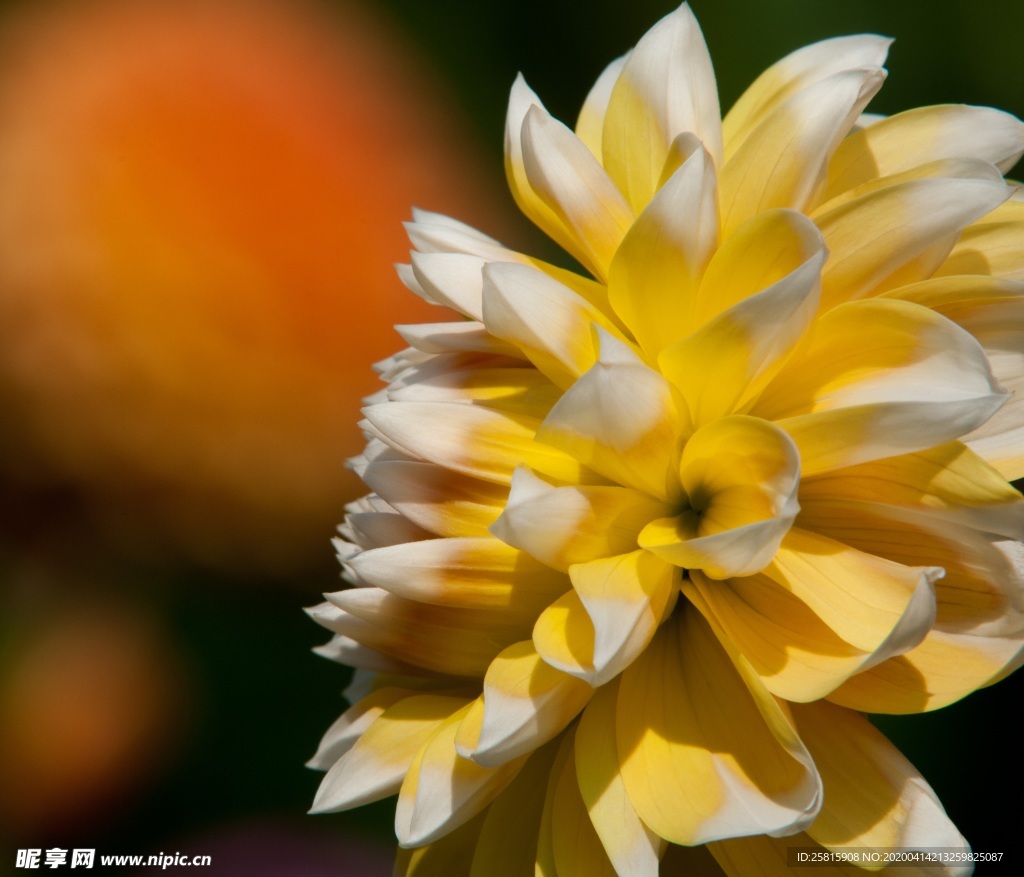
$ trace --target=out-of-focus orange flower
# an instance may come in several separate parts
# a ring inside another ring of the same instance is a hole
[[[390,265],[407,254],[401,225],[411,203],[492,224],[480,211],[489,190],[475,181],[475,158],[432,84],[397,36],[363,10],[341,5],[331,12],[302,3],[241,0],[92,0],[41,6],[3,25],[0,62],[0,480],[21,491],[57,490],[124,545],[177,550],[199,562],[237,569],[289,572],[328,556],[327,538],[356,486],[338,462],[362,446],[354,425],[359,399],[377,387],[365,364],[395,348],[392,323],[422,320],[427,309],[401,289]]]

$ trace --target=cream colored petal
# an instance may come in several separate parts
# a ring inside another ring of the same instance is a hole
[[[518,352],[515,346],[504,342],[488,333],[484,325],[470,321],[458,321],[460,322],[396,325],[395,329],[411,347],[429,354],[443,354],[453,352],[468,351],[503,356],[515,356]]]
[[[429,539],[365,551],[350,560],[348,564],[360,581],[412,600],[444,606],[499,609],[519,618],[534,615],[565,591],[565,576],[527,555],[490,536]]]
[[[570,245],[565,248],[599,279],[605,279],[614,253],[635,218],[633,212],[598,161],[572,131],[546,113],[540,106],[534,105],[527,110],[521,129],[523,165],[529,186],[558,219],[570,236]]]
[[[485,262],[481,257],[457,253],[423,253],[413,252],[411,256],[412,269],[416,279],[432,300],[455,310],[472,320],[483,322],[482,299],[482,272]]]
[[[350,533],[355,544],[361,549],[373,549],[428,538],[432,535],[396,512],[381,512],[350,513],[346,516],[345,523],[340,530]]]
[[[649,30],[629,56],[612,90],[605,117],[602,143],[603,163],[636,212],[643,210],[655,193],[672,142],[682,133],[693,132],[720,166],[722,150],[720,111],[713,68],[700,28],[689,6],[685,3]]]
[[[934,792],[909,761],[861,715],[825,702],[794,705],[793,715],[802,740],[806,743],[821,777],[824,789],[823,805],[816,821],[806,831],[810,837],[827,848],[856,848],[865,852],[882,854],[915,850],[943,849],[969,851],[967,843],[950,820]]]
[[[571,232],[562,219],[537,193],[528,179],[525,164],[522,135],[526,115],[532,107],[544,108],[541,102],[519,73],[511,89],[505,127],[504,142],[504,161],[507,180],[515,201],[524,214],[536,225],[567,251],[575,253],[577,245]]]
[[[961,179],[917,179],[869,192],[816,217],[830,255],[823,274],[823,307],[869,295],[887,279],[935,244],[943,242],[1005,201],[1011,192],[1003,183],[993,180]],[[979,273],[972,270],[950,273]],[[902,278],[903,283],[911,282],[911,278]]]
[[[936,604],[934,584],[944,571],[933,567],[911,567],[856,550],[835,540],[795,527],[790,531],[772,562],[764,571],[764,575],[803,602],[846,642],[866,652],[882,651],[885,655],[900,654],[919,644],[935,622]]]
[[[767,689],[776,696],[791,702],[811,701],[826,696],[868,663],[871,653],[848,644],[797,598],[764,575],[755,575],[723,581],[708,580],[700,571],[692,571],[683,584],[683,592],[701,611],[720,640],[731,644],[748,661]]]
[[[469,877],[534,877],[537,854],[538,835],[553,764],[559,745],[557,741],[544,747],[530,756],[515,778],[488,808],[481,827]],[[443,877],[457,873],[449,869]]]
[[[484,678],[482,698],[474,705],[474,721],[463,725],[456,739],[456,747],[462,756],[484,766],[495,767],[539,748],[558,734],[572,721],[593,695],[594,690],[588,683],[553,668],[541,659],[531,641],[523,641],[507,648],[492,661]]]
[[[907,171],[915,166],[942,159],[974,158],[997,165],[1003,171],[1008,171],[1024,152],[1024,124],[1010,114],[989,108],[960,105],[942,105],[914,109],[891,116],[847,137],[836,152],[829,166],[827,199],[873,179]]]
[[[650,360],[654,362],[662,349],[684,337],[690,330],[696,292],[706,265],[718,242],[718,214],[715,172],[711,157],[691,135],[681,135],[694,140],[691,154],[661,187],[630,229],[612,261],[609,276],[609,301]]]
[[[680,464],[680,478],[687,500],[687,509],[675,517],[655,520],[641,531],[638,544],[670,563],[689,569],[699,569],[713,579],[753,574],[769,563],[800,509],[796,497],[800,473],[800,460],[795,445],[783,431],[767,421],[743,415],[736,415],[716,420],[698,430],[685,445]]]
[[[478,814],[512,781],[526,759],[517,759],[497,768],[485,768],[458,755],[454,744],[460,722],[471,707],[467,705],[443,721],[417,753],[402,783],[396,808],[395,829],[400,845],[409,848],[433,842]]]
[[[412,689],[385,687],[370,692],[347,710],[332,724],[324,735],[315,754],[305,765],[310,768],[320,770],[327,770],[349,751],[356,742],[384,711],[399,701],[415,693]]]
[[[752,215],[773,208],[807,209],[814,206],[824,192],[829,159],[841,140],[850,130],[860,113],[884,82],[885,72],[879,68],[862,68],[840,72],[819,81],[795,94],[766,115],[724,167],[720,183],[723,232],[727,235]]]
[[[747,686],[757,682],[743,679],[696,611],[690,611],[663,626],[646,651],[624,673],[619,684],[616,732],[622,779],[629,797],[642,821],[657,834],[671,842],[689,845],[751,833],[792,833],[810,824],[818,807],[820,784],[811,762],[776,703],[762,688],[759,694]]]
[[[532,624],[532,612],[509,612],[503,609],[472,609],[430,605],[409,600],[374,587],[360,587],[327,595],[331,608],[316,607],[314,619],[332,631],[351,638],[371,649],[425,670],[458,676],[482,676],[491,660],[506,646],[528,637]]]
[[[800,451],[804,477],[835,468],[932,447],[960,437],[985,422],[1007,399],[992,376],[983,349],[968,333],[928,309],[905,302],[881,299],[840,305],[817,320],[803,343],[753,406],[751,413],[775,421],[792,436]]]
[[[313,653],[328,660],[354,667],[357,671],[405,674],[423,672],[411,665],[371,649],[349,637],[336,634],[328,642],[312,649]]]
[[[687,403],[692,424],[698,428],[718,418],[743,411],[781,369],[788,355],[807,330],[817,310],[820,287],[820,271],[825,258],[824,248],[820,248],[801,265],[771,286],[744,299],[716,316],[687,338],[664,350],[658,360],[660,370],[676,388]]]
[[[557,403],[538,430],[538,440],[576,459],[582,464],[623,485],[646,492],[663,501],[678,492],[675,470],[679,441],[686,428],[679,417],[668,382],[656,371],[648,367],[626,345],[599,330],[600,354],[597,362]]]
[[[506,248],[495,239],[460,221],[442,214],[413,208],[413,221],[404,224],[412,245],[421,253],[457,253],[474,256],[487,260],[512,261],[524,257]]]
[[[467,405],[454,402],[387,402],[364,410],[367,419],[382,439],[392,446],[428,461],[470,476],[501,484],[510,484],[512,472],[519,465],[525,463],[538,471],[568,482],[587,482],[587,478],[578,462],[564,452],[533,440],[541,421],[528,416],[505,413],[477,405]]]
[[[363,734],[355,744],[326,774],[318,790],[311,813],[336,812],[365,804],[394,794],[400,787],[408,769],[423,747],[445,720],[465,707],[466,699],[437,695],[416,695],[401,700],[385,709]]]
[[[580,792],[591,822],[617,875],[621,877],[658,877],[659,863],[667,844],[642,822],[631,802],[620,774],[619,757],[614,733],[618,695],[618,683],[614,681],[600,688],[583,713],[575,734],[575,770]]]
[[[471,360],[449,361],[419,368],[388,389],[385,401],[400,402],[453,402],[482,405],[514,415],[518,414],[541,418],[548,413],[562,393],[542,374],[525,362],[478,355],[475,363]],[[443,356],[436,359],[447,360],[451,357]]]
[[[628,53],[609,64],[601,73],[585,99],[575,126],[575,133],[597,159],[601,160],[603,154],[602,141],[605,116],[612,90],[628,58]]]
[[[725,117],[723,124],[726,160],[732,157],[759,123],[778,106],[797,93],[820,81],[836,74],[855,69],[882,67],[892,40],[881,36],[866,34],[828,39],[800,48],[769,67],[743,94]]]
[[[554,486],[521,467],[513,474],[511,490],[506,506],[490,531],[499,539],[526,552],[554,569],[567,570],[570,565],[626,553],[637,548],[637,535],[649,521],[668,513],[669,506],[637,490],[614,486]]]
[[[594,630],[593,673],[587,673],[582,677],[595,686],[602,685],[619,674],[645,649],[664,618],[670,613],[678,594],[679,573],[676,568],[646,551],[638,550],[631,553],[574,565],[569,570],[573,586],[592,621]]]
[[[453,537],[483,537],[501,512],[508,494],[506,487],[463,475],[433,464],[413,461],[392,461],[382,460],[368,465],[360,475],[367,485],[413,523],[440,536]]]
[[[606,331],[622,338],[621,333],[599,310],[567,287],[536,268],[510,263],[490,263],[483,270],[483,304],[484,322],[489,332],[520,349],[553,383],[563,389],[569,388],[596,361],[597,353],[592,325],[599,325]]]

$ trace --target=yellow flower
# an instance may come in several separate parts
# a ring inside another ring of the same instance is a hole
[[[314,809],[337,811],[396,793],[401,875],[648,875],[704,865],[733,874],[785,872],[790,848],[883,850],[966,845],[926,782],[861,713],[908,713],[941,707],[1009,673],[1022,659],[1024,608],[1019,562],[1024,502],[1006,480],[1024,475],[1024,418],[1009,394],[1024,376],[1024,207],[1001,177],[1024,151],[1024,124],[996,110],[942,105],[878,120],[861,114],[883,81],[887,40],[873,35],[833,39],[796,51],[763,74],[722,121],[710,61],[698,24],[684,4],[602,74],[585,102],[574,133],[551,117],[521,79],[513,87],[507,123],[506,174],[520,208],[587,269],[579,275],[516,253],[454,220],[419,212],[408,230],[416,251],[400,276],[416,294],[462,313],[464,321],[401,328],[410,348],[379,367],[388,385],[365,409],[366,451],[353,465],[374,493],[350,507],[337,547],[352,588],[333,594],[311,614],[336,634],[322,654],[362,668],[349,695],[354,704],[328,732],[312,764],[327,770]]]

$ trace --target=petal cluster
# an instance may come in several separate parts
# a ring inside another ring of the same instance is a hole
[[[660,22],[596,81],[573,131],[550,116],[521,78],[513,86],[506,129],[506,174],[519,207],[585,269],[575,273],[518,253],[449,218],[418,212],[408,229],[415,251],[400,277],[417,296],[459,312],[461,321],[399,328],[410,347],[378,367],[387,385],[365,408],[366,452],[352,463],[373,493],[351,506],[336,546],[350,585],[311,613],[336,635],[321,652],[358,668],[350,708],[329,731],[312,765],[328,770],[314,809],[336,811],[397,793],[398,874],[654,875],[689,866],[733,874],[784,873],[791,848],[912,849],[966,845],[926,782],[862,714],[934,710],[1002,677],[1024,660],[1024,593],[1021,575],[1024,501],[1008,480],[1024,476],[1024,418],[1012,394],[1024,376],[1024,206],[1001,176],[1024,153],[1024,124],[994,109],[927,107],[877,121],[863,111],[883,82],[887,39],[870,35],[829,40],[794,52],[764,73],[722,120],[708,49],[686,4]]]

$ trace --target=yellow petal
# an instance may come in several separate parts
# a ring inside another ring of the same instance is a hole
[[[601,159],[603,154],[602,144],[604,121],[612,90],[629,55],[624,55],[609,64],[595,82],[583,104],[575,128],[576,134],[596,158]]]
[[[609,731],[615,727],[618,692],[618,683],[613,681],[600,689],[584,711],[575,733],[575,769],[580,792],[591,822],[616,873],[622,877],[657,877],[660,859],[665,850],[666,843],[642,822],[630,800],[620,774],[618,752],[614,734]]]
[[[434,695],[415,695],[400,700],[382,711],[351,749],[325,775],[313,804],[313,812],[334,812],[351,808],[392,795],[397,791],[417,754],[444,721],[465,707],[465,698]]]
[[[767,421],[743,415],[736,415],[715,420],[698,430],[685,445],[680,464],[680,478],[689,507],[676,517],[656,520],[642,530],[638,544],[670,563],[690,569],[699,569],[714,579],[753,574],[768,564],[800,509],[796,499],[801,460],[792,441],[782,430]]]
[[[960,105],[944,105],[919,108],[896,114],[852,134],[846,138],[836,152],[829,166],[828,198],[873,179],[903,172],[915,166],[942,159],[975,158],[997,165],[1004,171],[1008,171],[1024,151],[1024,125],[1012,115],[993,109]]]
[[[743,834],[796,831],[812,820],[818,804],[819,783],[805,751],[790,748],[796,741],[792,734],[784,744],[775,734],[775,723],[780,721],[779,707],[767,694],[756,699],[698,613],[692,611],[663,625],[647,650],[624,673],[619,684],[616,731],[622,779],[638,815],[657,834],[674,843],[690,845]],[[763,710],[774,710],[770,721]]]
[[[402,783],[396,808],[395,829],[400,845],[407,848],[431,843],[480,813],[514,778],[525,761],[520,758],[494,769],[484,768],[458,755],[454,744],[459,725],[471,706],[466,705],[442,721],[418,751]]]
[[[644,525],[654,518],[667,514],[670,506],[639,491],[618,486],[554,486],[521,467],[513,475],[511,490],[504,510],[490,531],[501,540],[524,551],[555,569],[567,571],[571,564],[627,553],[637,547],[637,536]]]
[[[609,276],[609,301],[651,361],[655,361],[659,351],[687,335],[697,288],[706,265],[718,242],[717,191],[713,161],[700,143],[695,141],[690,155],[655,195],[628,232],[612,261]]]
[[[825,702],[794,705],[793,714],[799,733],[810,751],[823,782],[824,796],[821,812],[806,834],[827,848],[856,848],[865,852],[882,854],[903,851],[942,848],[967,851],[969,847],[943,809],[936,795],[909,761],[861,715]]]
[[[484,678],[479,727],[472,733],[461,731],[455,742],[460,754],[484,766],[494,767],[535,750],[558,734],[581,710],[593,694],[593,688],[585,682],[559,671],[542,660],[531,641],[523,641],[507,648],[492,661]]]
[[[389,707],[401,700],[415,693],[412,689],[387,686],[372,691],[355,703],[336,720],[325,733],[315,754],[305,766],[319,770],[327,770],[350,749],[375,720]]]
[[[617,675],[646,648],[658,626],[674,606],[678,590],[679,573],[676,568],[646,551],[640,550],[631,553],[575,565],[570,568],[570,577],[574,588],[592,621],[594,630],[593,673],[582,676],[594,686],[601,685]]]
[[[860,68],[835,73],[798,92],[768,113],[726,163],[721,176],[721,199],[723,230],[726,235],[756,213],[775,208],[809,209],[818,201],[824,189],[829,158],[868,102],[882,85],[886,74],[881,68]]]
[[[936,272],[937,276],[969,274],[979,274],[1014,280],[1024,280],[1024,247],[1020,246],[1024,234],[1024,222],[1015,219],[1005,221],[983,223],[966,228],[945,262]]]
[[[714,73],[703,36],[695,17],[687,4],[683,4],[650,29],[631,52],[612,90],[605,117],[602,143],[603,163],[636,212],[642,211],[655,193],[671,144],[683,132],[693,133],[705,146],[716,163],[721,162],[721,120]]]
[[[628,347],[599,329],[600,357],[593,367],[560,399],[538,430],[537,440],[551,446],[552,453],[570,455],[580,463],[622,485],[644,491],[661,501],[678,494],[676,467],[679,443],[685,428],[673,399],[671,387],[661,374],[645,365]],[[566,482],[580,479],[564,478]]]
[[[594,626],[576,590],[570,590],[544,610],[537,619],[533,631],[533,643],[540,656],[551,666],[571,675],[584,679],[594,673],[593,655],[594,651]]]
[[[398,849],[394,865],[393,877],[449,877],[453,874],[468,873],[472,863],[478,842],[478,837],[484,822],[484,814],[480,814],[468,822],[440,838],[432,843],[413,849]]]
[[[828,39],[801,48],[791,53],[764,71],[736,102],[723,121],[726,159],[730,158],[762,120],[782,103],[800,91],[835,74],[860,68],[880,68],[885,61],[891,39],[869,34]]]

